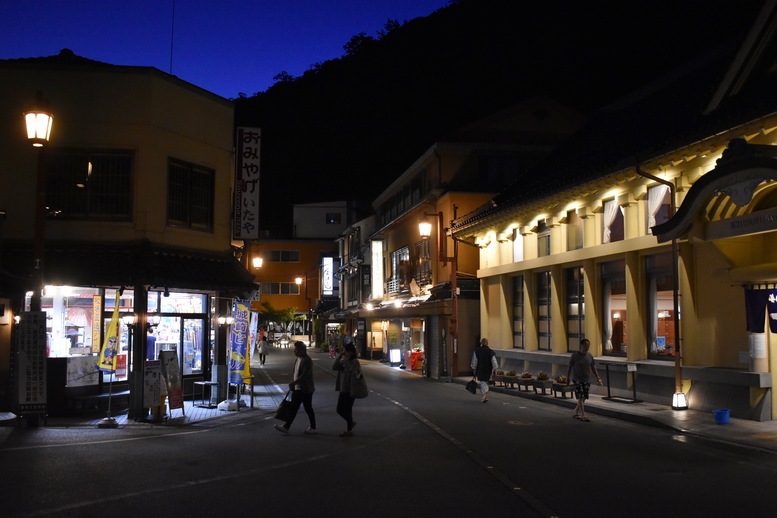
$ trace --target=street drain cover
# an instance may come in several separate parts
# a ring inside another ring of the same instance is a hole
[[[509,423],[507,424],[522,426],[534,424],[528,421],[516,420],[511,420],[507,422]]]

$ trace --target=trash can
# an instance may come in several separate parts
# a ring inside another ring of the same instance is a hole
[[[714,418],[716,423],[721,425],[729,423],[730,417],[730,409],[714,409],[713,412]]]

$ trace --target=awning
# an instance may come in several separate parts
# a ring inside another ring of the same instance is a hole
[[[54,285],[106,286],[125,286],[130,287],[140,284],[154,287],[189,290],[210,291],[240,295],[249,293],[256,288],[252,276],[228,250],[221,253],[168,248],[154,245],[146,241],[117,243],[67,243],[47,241],[44,263],[44,283]],[[8,272],[20,277],[29,277],[33,263],[31,245],[6,243],[2,250],[2,267]]]

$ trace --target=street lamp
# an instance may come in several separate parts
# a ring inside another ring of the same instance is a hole
[[[38,91],[36,103],[31,109],[24,113],[24,117],[28,140],[37,151],[36,196],[34,210],[33,272],[32,277],[34,283],[30,300],[30,318],[22,322],[25,327],[24,333],[29,333],[29,345],[18,350],[17,378],[20,397],[19,408],[27,420],[30,427],[37,427],[39,415],[45,415],[47,402],[45,381],[46,377],[46,348],[47,340],[45,314],[42,310],[42,290],[44,286],[43,264],[44,260],[46,168],[44,162],[43,145],[48,143],[51,133],[53,118],[48,108],[48,104],[43,98],[42,93]]]
[[[308,327],[309,335],[308,346],[312,345],[312,311],[311,302],[308,293],[308,273],[310,272],[305,272],[305,279],[304,277],[305,285],[305,298],[308,304]],[[303,279],[301,276],[295,277],[295,282],[299,287],[302,283]]]
[[[35,105],[28,111],[24,113],[28,139],[34,147],[38,148],[42,147],[49,142],[53,121],[53,116],[49,108],[49,104],[47,100],[43,98],[42,92],[38,91]]]
[[[445,267],[449,261],[451,264],[450,285],[451,283],[451,303],[450,334],[452,342],[452,356],[451,373],[454,377],[458,375],[457,356],[458,325],[457,321],[458,311],[457,295],[458,289],[457,281],[458,253],[457,242],[454,238],[453,245],[453,255],[449,257],[447,254],[447,238],[445,234],[448,230],[443,228],[443,215],[441,211],[436,214],[425,214],[425,219],[419,223],[419,233],[423,239],[430,239],[432,228],[432,222],[428,219],[429,217],[436,218],[437,222],[437,241],[438,259]],[[443,349],[443,375],[447,375],[447,347]],[[455,219],[456,206],[454,206],[454,217]]]
[[[30,306],[30,311],[41,311],[41,291],[43,287],[43,274],[45,227],[46,170],[42,150],[43,146],[49,142],[53,121],[53,116],[50,111],[48,101],[43,98],[42,92],[38,91],[35,105],[24,114],[28,140],[34,148],[38,148],[37,161],[36,198],[34,220],[34,274],[35,283],[31,297]]]
[[[689,408],[686,396],[683,390],[681,372],[681,353],[679,315],[680,310],[679,305],[679,249],[676,236],[671,241],[672,268],[673,280],[673,309],[674,353],[675,390],[672,400],[672,409],[677,410],[686,410]],[[641,170],[638,165],[635,170],[638,174],[668,187],[670,191],[670,204],[671,218],[676,214],[676,188],[673,182],[661,178]]]

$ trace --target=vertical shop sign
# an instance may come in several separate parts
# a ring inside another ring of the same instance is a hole
[[[91,344],[92,349],[92,353],[97,354],[100,352],[100,336],[102,320],[101,312],[102,310],[102,295],[94,295],[92,305],[93,314],[92,315],[92,327],[91,325],[92,340]]]
[[[161,373],[165,380],[169,402],[170,409],[184,409],[182,387],[181,371],[178,359],[177,351],[160,351],[159,357],[161,364]]]
[[[261,128],[237,127],[237,145],[234,196],[233,239],[244,240],[254,240],[259,238],[259,193]]]
[[[150,407],[159,406],[161,398],[161,364],[160,360],[146,360],[144,367],[144,374],[143,407]]]
[[[249,301],[243,300],[235,300],[233,303],[232,315],[233,321],[230,332],[229,349],[229,383],[242,384],[246,365],[246,358],[249,333],[249,324],[250,308]]]
[[[257,337],[258,327],[258,321],[259,317],[258,313],[253,311],[251,307],[253,305],[253,301],[249,301],[250,318],[249,335],[247,346],[246,362],[247,366],[245,370],[247,370],[250,377],[250,365],[255,345],[258,341]]]
[[[46,362],[47,337],[46,330],[46,315],[44,311],[24,313],[18,327],[17,340],[17,362],[16,366],[19,413],[23,415],[45,415],[47,411]]]
[[[333,257],[324,257],[322,260],[321,273],[322,271],[322,287],[323,295],[334,295],[334,274]]]

